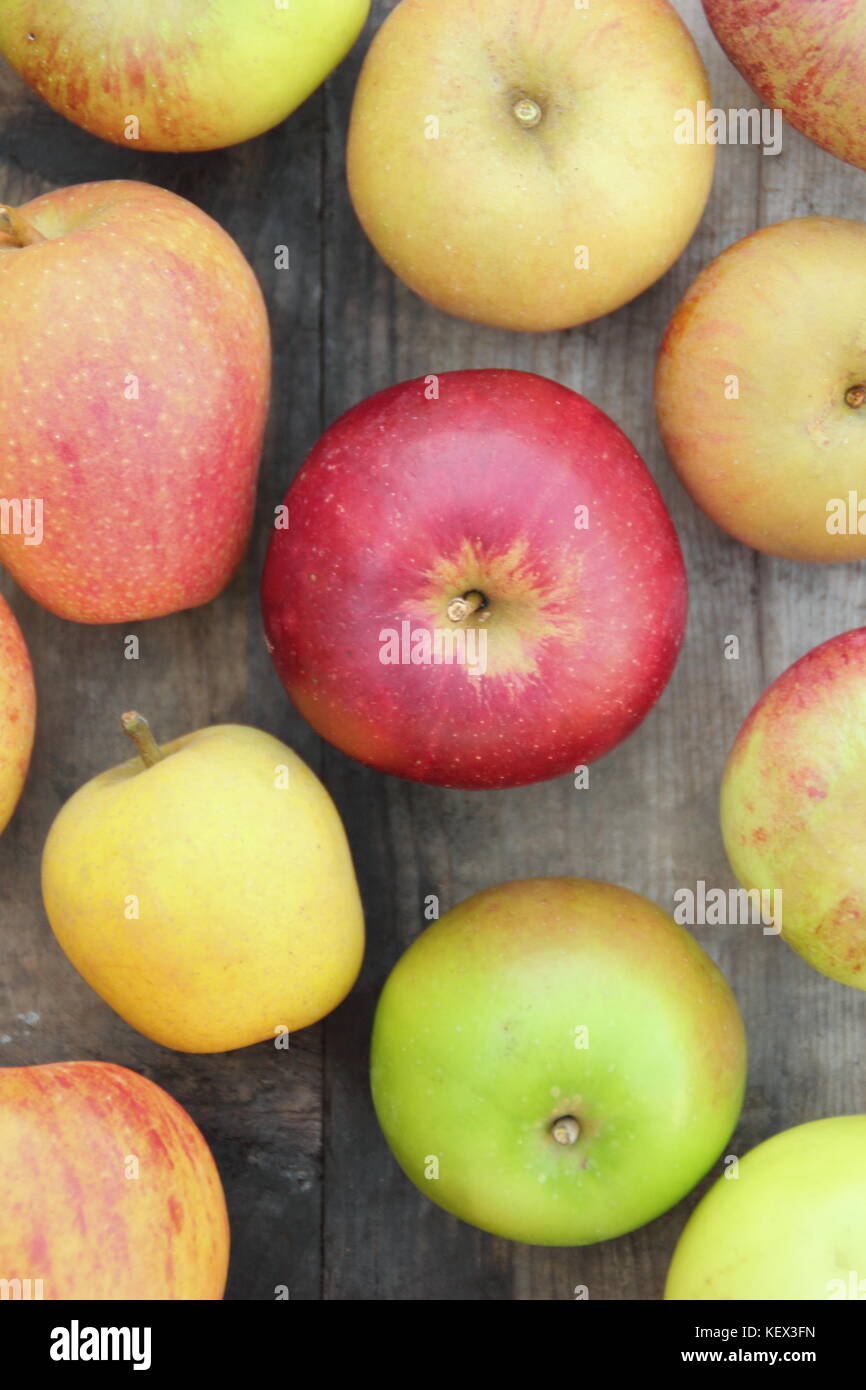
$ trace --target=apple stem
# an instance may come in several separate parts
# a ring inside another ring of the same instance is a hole
[[[133,711],[122,714],[121,724],[125,733],[129,736],[135,745],[140,757],[146,768],[150,768],[165,756],[156,742],[147,720],[137,712]]]
[[[862,408],[866,401],[866,384],[859,384],[850,388],[845,397],[848,406],[856,410]]]
[[[556,1120],[551,1127],[551,1134],[556,1143],[565,1146],[575,1145],[580,1136],[580,1126],[577,1120],[572,1116],[563,1116]]]
[[[450,621],[454,623],[460,623],[486,605],[486,600],[483,594],[476,590],[468,592],[464,595],[455,598],[448,604],[447,615]]]
[[[541,123],[543,112],[538,102],[529,97],[520,97],[514,104],[512,108],[513,114],[520,125],[528,129],[536,127]]]
[[[0,205],[0,231],[11,237],[19,249],[44,242],[47,238],[16,209],[7,205]]]

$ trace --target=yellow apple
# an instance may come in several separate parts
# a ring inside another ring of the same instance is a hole
[[[43,894],[47,915],[62,948],[86,980],[131,1025],[160,1044],[187,1052],[216,1052],[237,1048],[312,1024],[340,1004],[357,977],[363,953],[363,916],[350,853],[339,815],[326,791],[300,758],[276,739],[256,729],[232,725],[206,728],[159,748],[141,716],[128,714],[123,723],[139,748],[138,757],[93,779],[69,799],[52,826],[43,855]]]
[[[823,1119],[784,1131],[756,1147],[712,1187],[693,1213],[675,1250],[664,1298],[671,1301],[834,1301],[866,1297],[866,1114]]]
[[[4,599],[0,596],[0,833],[5,828],[15,809],[26,777],[32,749],[35,721],[35,693],[32,673],[27,647],[14,615]]]
[[[634,298],[667,271],[691,238],[706,204],[715,164],[712,146],[678,141],[678,120],[710,96],[706,75],[694,43],[668,0],[594,0],[585,7],[566,0],[403,0],[387,19],[372,44],[358,84],[349,132],[348,173],[354,205],[367,234],[390,268],[419,295],[454,315],[517,331],[564,329],[607,314]]]
[[[369,0],[178,0],[5,0],[0,7],[0,49],[16,70],[53,108],[88,131],[114,143],[147,150],[192,151],[224,147],[253,137],[281,122],[315,90],[346,55],[369,15]]]
[[[740,541],[766,553],[801,561],[842,562],[866,557],[866,224],[848,219],[808,217],[767,227],[727,249],[701,273],[676,311],[662,345],[656,379],[658,422],[670,457],[689,494],[714,522]]]

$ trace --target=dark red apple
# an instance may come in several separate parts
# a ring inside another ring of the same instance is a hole
[[[641,723],[671,677],[684,634],[688,588],[680,546],[670,518],[646,466],[620,429],[585,398],[545,378],[509,370],[470,370],[401,383],[357,405],[325,432],[290,489],[267,556],[262,593],[266,634],[279,674],[299,710],[323,737],[362,763],[405,778],[453,787],[496,789],[561,776],[607,753]]]

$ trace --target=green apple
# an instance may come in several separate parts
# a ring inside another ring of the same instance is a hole
[[[576,879],[535,879],[493,887],[462,903],[422,933],[390,973],[377,1010],[372,1047],[372,1089],[379,1122],[399,1164],[419,1189],[444,1209],[493,1234],[540,1245],[583,1245],[614,1237],[641,1226],[674,1205],[699,1181],[722,1151],[740,1113],[745,1077],[745,1036],[736,1002],[722,974],[692,937],[656,906],[622,887]]]
[[[370,10],[369,0],[184,0],[4,0],[0,8],[0,50],[28,84],[56,110],[85,129],[109,141],[141,150],[199,151],[232,145],[268,130],[293,112],[343,59],[358,36]]]
[[[755,1148],[711,1188],[691,1217],[678,1244],[669,1273],[665,1297],[671,1301],[833,1300],[866,1298],[866,1115],[851,1115],[806,1123],[778,1134]]]

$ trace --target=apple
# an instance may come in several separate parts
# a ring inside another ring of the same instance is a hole
[[[395,966],[383,990],[375,1018],[371,1062],[373,1100],[385,1136],[402,1170],[431,1201],[483,1230],[515,1240],[544,1245],[584,1245],[634,1231],[672,1206],[694,1187],[720,1154],[740,1114],[745,1078],[745,1037],[739,1010],[724,977],[692,937],[654,904],[622,888],[586,880],[554,878],[515,882],[487,889],[454,908],[420,935]]]
[[[0,278],[5,348],[0,403],[4,447],[0,471],[0,495],[42,515],[38,544],[21,528],[5,528],[0,537],[0,560],[32,597],[58,616],[86,623],[131,622],[205,604],[225,588],[241,559],[249,535],[270,383],[270,346],[266,309],[254,275],[233,240],[197,207],[162,189],[138,182],[114,181],[81,185],[49,193],[18,209],[0,208]]]
[[[29,767],[35,727],[36,701],[31,663],[25,641],[13,613],[4,599],[0,595],[0,834],[5,829],[17,805]]]
[[[144,150],[199,151],[220,148],[254,137],[282,121],[309,96],[348,53],[369,14],[370,0],[225,0],[204,4],[197,0],[79,0],[5,0],[0,10],[0,50],[25,81],[59,113],[102,139]]]
[[[859,1114],[819,1120],[786,1130],[757,1146],[712,1187],[693,1213],[676,1248],[668,1277],[665,1298],[672,1301],[771,1301],[863,1299],[866,1294],[866,1115]]]
[[[348,141],[348,177],[356,214],[381,257],[410,288],[442,311],[506,329],[540,331],[568,328],[605,315],[627,303],[658,280],[682,253],[701,219],[711,187],[715,151],[711,145],[678,141],[678,121],[711,97],[700,55],[668,0],[594,0],[586,6],[563,0],[545,4],[511,0],[404,0],[389,15],[368,52],[355,95]]]
[[[545,378],[508,370],[468,370],[396,385],[357,405],[333,424],[313,450],[287,494],[270,546],[261,587],[265,629],[278,672],[299,710],[323,737],[364,764],[413,780],[464,788],[517,786],[570,773],[609,751],[640,724],[670,679],[682,643],[687,609],[687,580],[676,533],[651,476],[634,448],[611,420],[581,396]]]
[[[709,517],[736,539],[766,553],[801,561],[836,562],[866,559],[866,342],[862,327],[866,314],[866,224],[848,219],[808,217],[766,227],[725,251],[701,273],[674,314],[661,347],[656,378],[657,414],[667,451],[686,489]]]
[[[815,648],[789,668],[761,698],[738,735],[725,767],[721,799],[721,824],[727,852],[735,874],[745,889],[771,890],[780,893],[782,937],[816,970],[842,983],[866,990],[866,880],[862,871],[866,849],[866,747],[866,627],[844,633]]]
[[[298,1030],[322,1018],[342,1001],[357,977],[363,952],[363,916],[350,853],[339,815],[323,786],[295,753],[267,733],[240,726],[213,726],[158,747],[143,717],[132,711],[122,721],[140,752],[136,758],[91,780],[65,804],[51,828],[43,853],[42,884],[46,913],[61,947],[85,979],[130,1025],[163,1046],[194,1053],[227,1051]]]
[[[866,170],[866,0],[731,0],[702,0],[713,30],[729,57],[766,106],[782,110],[787,121],[815,143],[840,158]]]
[[[104,1062],[77,1061],[0,1069],[0,1168],[3,1174],[3,1220],[0,1224],[0,1276],[6,1297],[54,1300],[221,1300],[225,1286],[229,1248],[229,1229],[221,1181],[206,1141],[185,1110],[160,1087],[130,1070]]]

